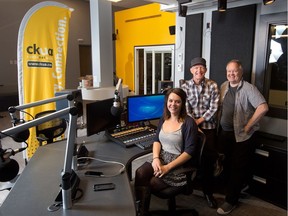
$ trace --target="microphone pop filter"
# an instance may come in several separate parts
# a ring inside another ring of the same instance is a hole
[[[19,171],[19,165],[17,161],[13,159],[7,158],[9,159],[4,159],[4,161],[3,162],[0,158],[0,182],[5,182],[10,181],[16,177]]]

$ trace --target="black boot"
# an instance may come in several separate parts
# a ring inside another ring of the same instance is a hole
[[[148,216],[149,214],[149,210],[151,194],[150,189],[147,187],[140,186],[136,186],[135,188],[136,202],[137,212],[137,216]]]

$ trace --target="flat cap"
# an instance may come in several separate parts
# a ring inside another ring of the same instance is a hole
[[[192,67],[196,65],[202,65],[206,67],[206,60],[205,59],[200,57],[195,57],[197,58],[193,58],[191,61],[191,67]]]

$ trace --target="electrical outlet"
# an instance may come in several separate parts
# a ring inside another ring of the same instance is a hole
[[[180,72],[182,71],[182,64],[178,64],[177,67],[177,71]]]

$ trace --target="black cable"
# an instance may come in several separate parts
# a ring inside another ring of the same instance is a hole
[[[79,193],[80,191],[80,195],[79,196],[74,198],[73,200],[72,198],[72,202],[77,201],[83,197],[84,193],[82,189],[81,188],[77,188],[76,191],[76,196],[78,191]]]
[[[36,118],[29,113],[23,110],[15,109],[18,110],[20,112],[21,112],[30,116],[32,119],[33,120]]]
[[[105,174],[98,176],[101,177],[114,177],[121,174],[125,171],[126,168],[124,164],[120,162],[114,161],[112,161],[104,160],[92,157],[80,157],[78,158],[77,159],[77,160],[86,159],[90,160],[94,160],[99,161],[105,163],[117,164],[122,166],[120,170],[116,173],[111,175],[103,175]],[[96,175],[95,177],[97,177]]]
[[[62,205],[63,207],[63,202],[58,202],[56,203],[51,204],[53,205],[48,206],[47,210],[51,212],[53,212],[59,210]],[[72,198],[72,202],[76,202],[78,200],[82,198],[84,193],[82,189],[78,188],[76,190],[76,195],[78,191],[79,193],[80,191],[80,195],[79,196],[74,198],[73,200]]]

